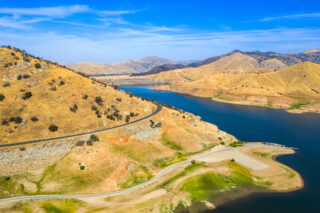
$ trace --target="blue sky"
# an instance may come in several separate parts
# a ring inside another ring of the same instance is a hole
[[[147,56],[158,56],[175,60],[202,59],[237,49],[245,51],[257,50],[266,51],[291,52],[299,52],[307,49],[320,47],[320,1],[314,0],[257,0],[253,1],[245,0],[230,0],[226,1],[218,0],[116,0],[95,1],[45,0],[38,1],[32,0],[26,1],[0,0],[0,45],[11,45],[26,50],[31,53],[44,58],[66,64],[82,61],[105,62],[111,63],[119,61],[135,59]]]

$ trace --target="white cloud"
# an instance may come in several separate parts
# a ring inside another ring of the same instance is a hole
[[[19,21],[17,21],[9,17],[1,17],[0,20],[0,27],[12,28],[17,29],[27,29],[29,28],[26,24],[22,23]]]
[[[72,15],[76,13],[86,12],[90,11],[90,8],[86,5],[72,5],[70,6],[49,7],[31,8],[0,8],[0,14],[10,14],[14,16],[14,17],[27,16],[38,16],[57,17],[61,18]]]
[[[98,62],[113,62],[139,58],[151,55],[156,55],[162,57],[166,57],[177,60],[186,59],[202,59],[227,52],[234,49],[238,49],[246,51],[250,50],[273,51],[286,52],[299,51],[320,46],[320,29],[308,29],[300,28],[292,29],[280,28],[282,29],[262,30],[236,31],[187,34],[176,33],[148,32],[141,30],[123,29],[102,34],[96,34],[94,33],[86,35],[63,35],[52,32],[46,33],[29,33],[24,35],[11,33],[0,32],[0,40],[2,44],[15,46],[47,59],[64,63],[72,63],[84,60]]]
[[[308,14],[298,14],[292,15],[280,16],[268,17],[258,20],[264,22],[279,20],[288,19],[307,19],[305,18],[313,19],[320,19],[320,13],[310,13]]]
[[[107,11],[102,11],[96,10],[96,13],[100,15],[109,16],[117,16],[121,15],[128,14],[136,13],[138,11],[136,10],[117,10],[111,11],[105,10]]]

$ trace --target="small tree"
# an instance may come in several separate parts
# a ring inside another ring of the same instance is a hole
[[[22,118],[18,116],[19,117],[16,117],[14,121],[16,124],[20,124],[22,122]]]
[[[2,94],[0,94],[0,101],[3,101],[5,98],[6,97]]]
[[[95,102],[99,105],[101,106],[103,101],[101,97],[99,96],[98,95],[95,99]]]
[[[75,103],[73,107],[70,107],[70,111],[75,112],[79,109],[78,108],[76,104]]]
[[[35,66],[35,68],[40,69],[41,69],[41,64],[40,63],[36,63]]]
[[[30,92],[25,92],[22,97],[22,99],[24,99],[25,100],[30,98],[31,96],[32,98],[32,93]]]
[[[97,136],[93,134],[91,136],[90,134],[90,139],[92,142],[99,141],[99,140],[98,136]]]
[[[38,118],[34,116],[32,118],[31,116],[31,120],[34,122],[37,122],[38,120]]]
[[[130,116],[128,115],[126,115],[125,121],[128,123],[130,120]]]
[[[51,124],[48,129],[52,132],[54,132],[58,130],[58,126]]]

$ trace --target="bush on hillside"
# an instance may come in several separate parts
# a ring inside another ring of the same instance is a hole
[[[31,120],[34,122],[37,122],[38,120],[38,118],[34,116],[32,118],[31,116]]]
[[[3,101],[5,98],[6,97],[2,94],[0,94],[0,101]]]
[[[17,118],[16,116],[14,121],[16,124],[20,124],[22,122],[22,118],[18,116]]]
[[[88,95],[85,95],[81,98],[85,100],[88,98]]]
[[[31,96],[32,98],[32,93],[30,92],[25,92],[22,97],[22,99],[24,99],[25,100],[30,98]]]
[[[73,107],[70,107],[70,111],[75,112],[79,109],[78,108],[76,104],[75,103]]]
[[[51,124],[48,129],[52,132],[54,132],[58,130],[58,126]]]
[[[9,125],[9,124],[8,120],[4,119],[3,119],[1,123],[3,124],[1,125]]]
[[[11,85],[9,82],[4,82],[3,87],[7,87]]]
[[[95,99],[95,102],[100,106],[101,106],[103,101],[101,97],[99,96],[98,95]]]
[[[35,68],[40,69],[41,69],[41,64],[40,63],[36,63],[35,66]]]

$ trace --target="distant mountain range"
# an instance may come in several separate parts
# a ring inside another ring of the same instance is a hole
[[[166,90],[180,93],[184,93],[196,96],[212,98],[213,100],[231,103],[249,105],[255,105],[293,110],[313,112],[320,112],[320,52],[314,51],[307,51],[310,53],[296,53],[288,54],[234,51],[230,54],[225,55],[212,63],[197,67],[190,67],[177,69],[150,75],[146,78],[151,78],[157,81],[164,81],[169,83],[155,88],[159,90]]]
[[[179,63],[183,66],[195,61],[183,61],[179,62],[170,60],[163,58],[152,56],[150,57],[146,57],[141,59],[121,62],[109,64],[107,63],[79,62],[81,63],[74,64],[67,66],[74,70],[80,72],[90,75],[109,75],[130,74],[137,73],[146,72],[155,67],[161,66],[165,64],[168,66]]]
[[[137,73],[131,75],[136,76],[141,76],[160,73],[161,72],[172,70],[192,67],[194,68],[209,64],[219,60],[219,59],[233,55],[235,53],[240,53],[251,57],[256,59],[255,66],[263,68],[278,70],[301,62],[308,61],[320,64],[320,49],[311,49],[301,53],[290,53],[284,54],[272,52],[262,52],[258,51],[246,52],[236,50],[226,54],[209,58],[204,60],[189,64],[185,65],[179,63],[175,64],[165,64],[158,66],[153,67],[153,68],[146,72]]]

